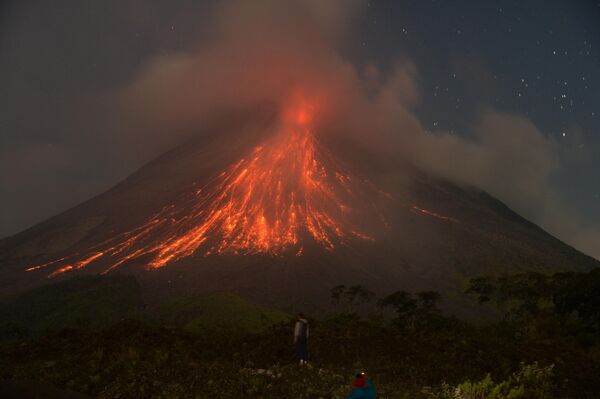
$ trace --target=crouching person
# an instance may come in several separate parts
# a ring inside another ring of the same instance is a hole
[[[376,399],[377,397],[376,391],[373,383],[371,379],[366,376],[364,372],[360,372],[356,374],[356,375],[354,380],[352,384],[352,390],[350,394],[346,399]]]

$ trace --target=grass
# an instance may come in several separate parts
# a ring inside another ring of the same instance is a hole
[[[180,327],[187,332],[200,334],[209,330],[235,330],[252,334],[256,334],[264,332],[272,326],[281,323],[287,322],[291,319],[290,315],[278,310],[267,309],[249,303],[235,294],[218,293],[209,295],[181,298],[161,306],[154,312],[154,316],[163,324]]]
[[[0,318],[4,325],[11,325],[35,333],[51,330],[78,327],[100,328],[108,326],[122,319],[139,317],[143,311],[144,304],[141,297],[141,289],[136,279],[131,276],[115,274],[110,276],[89,276],[79,277],[40,287],[19,295],[3,298],[0,304]]]

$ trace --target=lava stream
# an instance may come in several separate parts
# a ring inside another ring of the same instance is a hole
[[[341,170],[330,153],[317,142],[304,117],[262,145],[255,148],[249,155],[230,166],[204,187],[193,190],[179,202],[164,208],[140,226],[94,246],[80,257],[76,255],[26,269],[30,271],[53,265],[59,266],[48,276],[52,277],[67,271],[81,269],[96,261],[106,260],[110,271],[128,261],[144,257],[149,268],[159,268],[199,252],[206,255],[227,253],[238,254],[264,254],[279,255],[289,250],[293,254],[302,255],[306,240],[310,240],[329,250],[352,239],[367,240],[372,239],[355,224],[356,217],[353,205],[360,204],[361,208],[371,207],[361,194],[369,183]],[[369,211],[376,211],[373,206]]]

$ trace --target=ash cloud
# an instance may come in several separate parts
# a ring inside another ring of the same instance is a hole
[[[341,51],[345,38],[365,5],[358,1],[233,1],[211,3],[210,7],[185,2],[174,11],[165,3],[151,6],[133,1],[118,4],[109,2],[102,12],[109,20],[133,21],[133,26],[117,25],[125,31],[112,35],[104,27],[64,52],[69,56],[96,42],[103,46],[109,59],[120,59],[121,67],[103,76],[107,82],[89,85],[91,75],[80,76],[85,90],[68,85],[69,73],[60,69],[48,93],[24,79],[9,91],[18,97],[11,99],[3,93],[0,102],[24,113],[36,115],[63,94],[63,84],[70,87],[61,104],[51,105],[61,112],[49,112],[46,125],[54,128],[47,140],[64,148],[61,157],[40,149],[42,124],[26,123],[21,119],[7,120],[12,129],[30,131],[27,140],[6,141],[0,178],[12,187],[2,206],[2,213],[27,214],[31,208],[18,204],[22,197],[48,197],[56,210],[65,208],[115,182],[136,167],[193,135],[212,118],[230,110],[245,109],[266,101],[284,107],[292,95],[300,92],[316,104],[319,133],[339,132],[360,142],[362,147],[387,159],[404,159],[427,171],[454,181],[479,187],[504,201],[515,210],[565,241],[598,258],[598,230],[583,226],[574,213],[567,210],[552,182],[552,175],[561,168],[561,152],[556,143],[524,116],[504,113],[485,106],[474,120],[469,135],[457,135],[442,131],[429,132],[423,127],[415,111],[420,102],[419,69],[409,58],[398,59],[393,68],[382,70],[372,63],[359,70]],[[0,49],[1,53],[18,52],[13,41],[24,35],[24,11],[13,11],[14,25],[6,29]],[[51,206],[33,216],[16,218],[1,233],[8,234],[51,214]],[[24,171],[11,170],[10,165],[19,161],[5,155],[16,146],[24,158],[36,158]],[[97,170],[90,182],[56,176],[82,167]],[[119,42],[120,36],[135,38],[138,32],[154,32],[141,44]],[[0,67],[3,82],[8,80],[18,67],[4,61]],[[169,41],[166,37],[176,29],[186,30],[187,42]],[[27,193],[35,176],[48,182]],[[56,192],[70,192],[78,185],[80,194],[55,196]],[[98,164],[108,159],[116,166],[98,168]],[[75,11],[80,16],[90,12],[83,7]],[[83,29],[83,21],[76,21],[75,28]],[[47,6],[36,2],[37,12]],[[471,65],[470,60],[462,60],[462,67]],[[9,118],[8,111],[0,114],[5,121]],[[31,66],[31,73],[36,72],[40,66]],[[62,126],[66,133],[55,133]]]

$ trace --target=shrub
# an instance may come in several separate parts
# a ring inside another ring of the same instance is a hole
[[[467,381],[454,387],[444,383],[439,392],[433,396],[438,399],[550,399],[554,398],[553,393],[555,388],[553,371],[554,365],[544,367],[540,367],[537,362],[527,365],[522,362],[519,371],[514,373],[507,379],[499,383],[495,383],[489,374],[483,379],[477,382]]]

